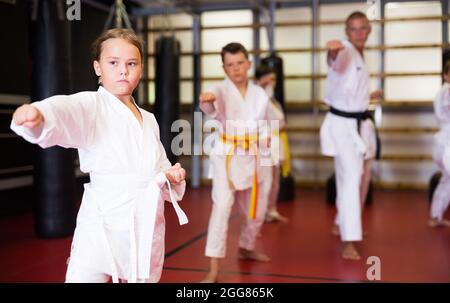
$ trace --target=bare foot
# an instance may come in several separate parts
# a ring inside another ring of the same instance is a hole
[[[428,225],[431,227],[450,227],[450,221],[444,219],[440,221],[437,218],[433,218],[429,220]]]
[[[218,283],[217,276],[219,275],[216,273],[209,272],[204,279],[199,282],[202,283]]]
[[[336,236],[340,236],[340,232],[339,227],[337,224],[334,224],[332,228],[332,232],[331,230],[332,235]]]
[[[220,268],[220,260],[219,258],[211,257],[210,260],[209,272],[208,273],[204,279],[199,282],[201,283],[217,283],[218,281],[218,276]]]
[[[269,262],[270,260],[270,258],[266,255],[262,253],[257,252],[252,250],[242,249],[244,248],[239,248],[239,259],[246,260],[250,260],[262,262]]]
[[[334,224],[332,228],[332,232],[331,230],[332,235],[336,236],[340,236],[340,232],[339,227],[338,225]],[[368,236],[368,232],[364,231],[363,232],[363,237],[367,237]]]
[[[360,257],[359,253],[353,243],[354,242],[343,242],[343,245],[341,255],[343,259],[348,260],[360,260],[361,257]]]
[[[265,220],[266,223],[279,222],[286,223],[289,221],[287,217],[283,216],[279,213],[276,211],[268,213],[267,214]]]

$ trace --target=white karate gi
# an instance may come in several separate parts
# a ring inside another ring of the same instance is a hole
[[[368,119],[361,122],[360,134],[357,128],[357,119],[347,118],[335,115],[329,112],[326,115],[320,130],[322,154],[334,157],[337,192],[336,202],[338,211],[337,222],[340,229],[340,233],[342,241],[360,241],[362,237],[360,197],[360,185],[364,159],[373,158],[375,154],[376,142],[373,122]],[[347,112],[363,112],[367,110],[369,103],[369,72],[362,56],[348,40],[343,40],[344,49],[339,52],[337,57],[330,65],[328,70],[325,102],[336,109]]]
[[[212,198],[213,202],[212,211],[209,223],[205,255],[209,257],[224,258],[226,250],[226,243],[229,218],[235,199],[239,204],[244,217],[239,244],[242,249],[254,250],[256,238],[263,223],[267,207],[267,197],[270,184],[270,178],[271,166],[270,161],[261,161],[257,167],[257,173],[259,185],[258,201],[255,220],[248,219],[250,196],[254,173],[255,156],[250,154],[240,147],[236,149],[234,155],[230,157],[228,173],[226,167],[226,155],[233,146],[218,139],[210,155],[210,164],[212,179]],[[245,98],[243,98],[232,81],[227,78],[219,85],[214,87],[212,91],[216,97],[216,101],[212,104],[208,103],[201,103],[200,107],[204,113],[217,120],[222,127],[222,132],[228,135],[244,135],[246,131],[251,135],[259,134],[261,139],[268,136],[268,129],[263,127],[257,128],[258,121],[267,121],[267,115],[268,97],[262,88],[249,81]],[[267,153],[266,149],[260,148],[258,152]]]
[[[176,203],[184,196],[185,182],[175,185],[171,188],[163,172],[171,167],[159,138],[159,128],[153,114],[139,108],[143,119],[143,127],[127,106],[101,86],[97,92],[82,92],[67,96],[56,96],[31,104],[41,111],[45,119],[44,128],[39,137],[35,137],[27,128],[12,123],[10,128],[30,142],[38,144],[44,148],[58,145],[67,148],[78,148],[81,171],[89,173],[91,182],[85,185],[85,189],[78,215],[66,277],[66,282],[106,282],[110,275],[115,283],[122,279],[132,282],[156,282],[160,279],[164,258],[164,235],[165,231],[164,200],[171,201],[179,217],[180,224],[187,223],[187,217]]]
[[[286,126],[284,114],[280,104],[276,101],[271,98],[269,102],[268,115],[269,121],[273,120],[278,121],[278,129],[272,129],[271,149],[272,153],[273,164],[271,176],[271,183],[270,190],[268,196],[268,200],[267,215],[270,216],[270,215],[274,216],[279,215],[276,206],[280,184],[280,164],[285,158],[285,153],[284,146],[280,140],[279,130],[284,128]]]
[[[450,171],[444,167],[444,162],[443,164],[444,157],[449,158],[450,156],[450,149],[445,147],[449,145],[450,139],[450,83],[444,83],[441,89],[436,96],[434,100],[434,110],[440,125],[440,131],[435,136],[435,144],[433,154],[433,159],[439,167],[442,173],[439,183],[434,192],[431,207],[431,217],[436,218],[441,221],[445,212],[449,205],[450,201]]]

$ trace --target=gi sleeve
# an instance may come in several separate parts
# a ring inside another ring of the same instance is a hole
[[[201,102],[199,105],[200,108],[204,113],[212,118],[216,119],[220,119],[220,116],[224,115],[223,114],[221,108],[224,106],[220,106],[223,104],[223,97],[221,91],[219,87],[213,87],[213,88],[209,90],[209,91],[213,93],[216,99],[214,102]]]
[[[31,143],[37,144],[43,148],[45,148],[57,145],[67,148],[84,148],[90,145],[95,131],[96,99],[90,92],[83,92],[72,95],[59,95],[48,98],[41,101],[32,103],[31,106],[35,107],[40,111],[44,118],[44,123],[42,132],[36,133],[26,127],[17,125],[12,121],[10,127],[17,134],[26,140]]]
[[[450,86],[446,85],[444,85],[442,89],[440,91],[435,98],[434,103],[434,110],[437,117],[440,123],[450,123]]]
[[[157,161],[157,169],[156,182],[161,189],[161,195],[162,199],[166,201],[173,202],[172,198],[176,201],[181,201],[184,195],[186,186],[186,182],[184,181],[174,184],[169,184],[164,172],[172,167],[172,165],[168,159],[164,148],[160,140],[159,127],[153,115],[152,116],[152,122],[154,131],[158,142],[159,154],[160,155]]]
[[[339,52],[335,60],[329,60],[328,64],[331,69],[338,73],[343,73],[347,68],[350,63],[351,59],[351,55],[350,50],[346,47],[340,51]]]

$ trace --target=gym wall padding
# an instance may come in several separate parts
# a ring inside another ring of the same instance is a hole
[[[102,32],[107,18],[107,13],[91,7],[81,2],[81,21],[73,21],[70,23],[71,29],[71,41],[72,77],[72,83],[73,91],[76,92],[88,90],[97,90],[98,87],[97,80],[93,67],[93,61],[91,49],[91,45]]]
[[[176,134],[171,132],[171,126],[174,121],[179,119],[180,113],[180,43],[174,36],[161,36],[156,42],[156,53],[155,62],[156,66],[155,73],[155,84],[156,88],[155,95],[155,102],[154,113],[160,128],[160,138],[166,152],[168,158],[172,165],[177,162],[177,157],[172,152],[171,147],[171,143]]]
[[[29,95],[30,89],[29,61],[28,50],[29,46],[28,35],[28,28],[27,1],[18,1],[13,5],[0,2],[0,39],[1,43],[0,52],[0,57],[3,58],[1,65],[0,84],[0,94]]]
[[[8,4],[0,2],[0,26],[5,29],[14,24],[14,30],[7,30],[0,31],[0,41],[8,41],[0,49],[0,55],[4,58],[8,58],[2,66],[9,72],[0,75],[0,134],[5,134],[0,139],[0,171],[0,202],[0,216],[5,217],[31,211],[35,201],[32,188],[34,163],[36,159],[35,152],[39,147],[29,143],[17,136],[13,136],[9,126],[13,110],[19,106],[16,100],[10,101],[9,94],[15,98],[21,98],[25,103],[30,97],[31,66],[30,51],[30,34],[29,30],[30,14],[29,4],[33,1],[18,0],[15,4]],[[107,17],[108,12],[81,2],[81,20],[70,22],[71,34],[71,44],[72,82],[73,92],[88,90],[97,90],[97,78],[93,70],[90,46],[102,31]],[[83,183],[89,181],[84,177],[77,177],[76,201],[80,202],[83,189]]]

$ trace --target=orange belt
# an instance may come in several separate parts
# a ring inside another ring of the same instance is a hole
[[[229,166],[229,161],[234,151],[239,147],[243,148],[246,151],[250,150],[250,148],[254,148],[255,156],[255,160],[253,180],[253,184],[251,193],[251,197],[249,211],[248,215],[249,219],[255,219],[256,215],[258,196],[258,187],[257,164],[257,148],[259,139],[258,135],[235,136],[233,135],[221,134],[221,140],[225,143],[232,145],[226,156],[226,170],[228,181],[231,187],[233,187],[229,174],[228,170]]]

